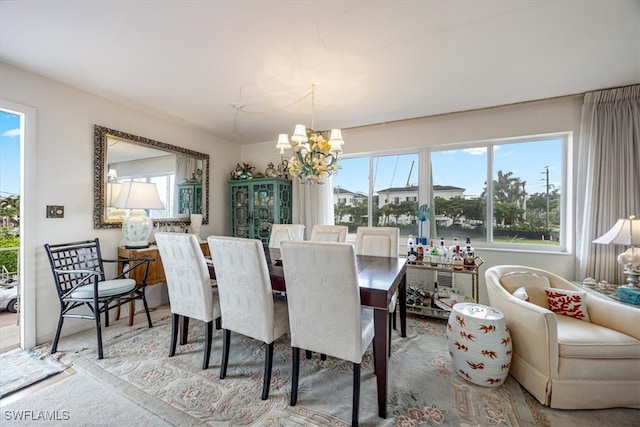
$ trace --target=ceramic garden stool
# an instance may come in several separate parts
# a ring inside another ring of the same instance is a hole
[[[447,331],[448,346],[452,359],[453,368],[456,373],[473,384],[490,387],[495,387],[503,384],[508,374],[512,355],[512,343],[506,322],[502,313],[494,308],[475,303],[458,303],[453,306],[448,320]]]

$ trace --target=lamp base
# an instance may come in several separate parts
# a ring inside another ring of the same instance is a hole
[[[153,228],[153,222],[148,216],[145,210],[141,209],[132,209],[130,212],[128,217],[123,221],[122,228],[124,239],[125,247],[129,249],[134,249],[149,248],[149,241]]]

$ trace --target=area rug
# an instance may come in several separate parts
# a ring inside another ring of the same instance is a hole
[[[210,368],[202,371],[203,325],[197,322],[192,323],[187,345],[179,346],[174,357],[168,358],[170,327],[166,319],[156,323],[153,329],[140,329],[105,342],[105,359],[97,360],[95,349],[89,348],[63,354],[62,361],[68,360],[77,370],[87,373],[173,425],[265,425],[348,426],[351,420],[352,364],[330,357],[323,361],[316,355],[301,362],[298,404],[293,408],[289,404],[291,353],[289,340],[286,336],[276,342],[269,399],[260,400],[264,354],[264,347],[260,343],[237,334],[232,334],[228,373],[224,380],[219,379],[221,345],[220,332],[214,339]],[[503,386],[490,388],[473,385],[452,373],[445,335],[446,322],[438,319],[410,317],[408,321],[408,337],[402,338],[394,332],[392,355],[389,362],[388,417],[384,420],[377,416],[376,380],[373,371],[372,350],[366,352],[362,365],[360,420],[362,425],[391,426],[433,425],[506,426],[535,426],[534,420],[518,384],[510,376]]]
[[[51,364],[37,356],[33,351],[26,351],[19,348],[0,354],[0,398],[47,378],[61,371],[60,367]]]

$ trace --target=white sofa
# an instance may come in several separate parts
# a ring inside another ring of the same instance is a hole
[[[510,331],[513,345],[513,355],[509,373],[542,404],[561,409],[592,409],[618,407],[640,408],[640,308],[624,305],[589,294],[585,295],[589,322],[553,312],[549,308],[545,287],[579,291],[585,290],[552,273],[539,269],[514,265],[503,265],[490,268],[484,273],[490,305],[503,313]],[[513,295],[514,291],[523,286],[529,298],[528,302]]]

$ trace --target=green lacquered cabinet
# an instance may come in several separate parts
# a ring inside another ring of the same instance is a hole
[[[229,181],[230,219],[230,236],[260,239],[267,246],[272,223],[286,224],[291,223],[292,213],[292,204],[291,181],[279,178],[267,178],[263,179],[235,180]]]
[[[198,182],[186,183],[178,184],[178,215],[202,214],[202,183]]]

